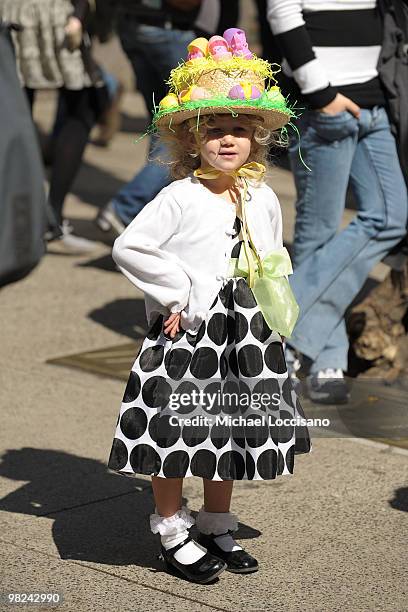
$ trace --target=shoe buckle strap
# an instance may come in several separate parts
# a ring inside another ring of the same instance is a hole
[[[175,553],[190,541],[193,541],[191,536],[189,534],[184,540],[170,549],[167,549],[166,552],[174,556]]]

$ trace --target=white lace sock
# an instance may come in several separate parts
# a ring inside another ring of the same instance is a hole
[[[186,506],[184,506],[173,515],[167,518],[157,514],[157,508],[155,508],[155,514],[150,515],[150,524],[152,532],[160,534],[163,547],[167,550],[172,548],[187,538],[189,534],[188,530],[195,522]],[[203,557],[207,550],[194,541],[190,541],[175,553],[174,558],[179,562],[183,564],[191,564]]]
[[[242,550],[242,548],[234,539],[231,534],[227,533],[221,535],[214,538],[215,543],[225,552],[234,552],[232,551]]]
[[[237,516],[229,512],[223,513],[208,512],[204,510],[204,505],[200,510],[197,516],[196,525],[200,532],[208,535],[213,533],[215,542],[223,551],[230,552],[242,549],[242,548],[234,539],[228,531],[238,531]]]

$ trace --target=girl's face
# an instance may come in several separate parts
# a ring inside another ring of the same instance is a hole
[[[235,170],[246,163],[251,151],[251,145],[254,129],[245,117],[233,117],[229,115],[216,115],[207,129],[205,138],[200,146],[201,166],[209,165],[222,172],[230,172]]]

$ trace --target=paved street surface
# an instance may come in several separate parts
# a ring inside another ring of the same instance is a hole
[[[408,451],[397,447],[349,437],[315,437],[313,453],[297,457],[294,476],[273,481],[236,483],[232,509],[240,519],[239,541],[260,560],[260,572],[247,576],[224,573],[214,585],[197,586],[165,574],[156,558],[159,543],[148,530],[148,515],[154,508],[149,478],[130,479],[107,473],[106,465],[124,385],[120,379],[47,363],[50,359],[127,344],[141,338],[146,328],[142,296],[112,265],[109,242],[91,222],[98,209],[143,163],[147,142],[134,143],[145,123],[139,95],[128,93],[124,101],[124,127],[109,150],[88,147],[85,164],[68,200],[67,213],[80,234],[97,241],[95,253],[84,258],[49,253],[29,277],[0,291],[1,334],[0,361],[2,426],[0,436],[1,592],[62,593],[63,603],[56,609],[79,612],[98,611],[251,611],[358,611],[408,611],[407,572]],[[282,201],[286,240],[290,243],[293,226],[293,184],[288,171],[273,169],[271,181]],[[54,113],[52,96],[42,94],[35,112],[41,128],[47,129]],[[201,505],[201,480],[187,478],[184,491],[185,500],[195,512]],[[397,395],[394,423],[405,418],[401,394]],[[379,265],[373,276],[380,280],[386,269]],[[361,400],[356,408],[369,412],[368,404]],[[2,603],[0,611],[14,609]],[[353,213],[346,212],[345,224]]]

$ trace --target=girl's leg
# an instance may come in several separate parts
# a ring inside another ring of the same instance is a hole
[[[155,514],[151,515],[150,522],[153,533],[160,533],[161,539],[161,543],[164,549],[169,550],[183,542],[189,535],[188,529],[194,524],[194,520],[189,514],[188,508],[182,507],[182,494],[183,478],[164,478],[152,476],[152,486],[156,506],[155,510]],[[206,553],[193,541],[189,541],[174,554],[174,558],[180,563],[185,565],[189,565],[204,557]]]
[[[152,476],[152,486],[157,512],[164,517],[169,517],[175,514],[182,506],[182,494],[183,478],[161,478],[156,476]]]
[[[227,481],[214,481],[206,479],[203,479],[204,497],[204,508],[206,512],[223,513],[229,512],[233,487],[234,482],[233,480]]]
[[[237,521],[235,516],[229,512],[234,481],[233,480],[223,481],[214,481],[203,478],[204,498],[204,504],[199,513],[197,519],[197,526],[200,532],[209,535],[217,536],[213,539],[224,551],[231,551],[240,550],[241,548],[232,537],[230,531],[234,531],[238,529]]]
[[[214,481],[203,479],[204,495],[204,503],[197,516],[196,523],[199,533],[198,542],[205,546],[207,550],[225,561],[229,571],[240,573],[250,573],[258,570],[257,560],[244,550],[232,537],[232,533],[238,529],[237,517],[229,511],[234,481]]]

